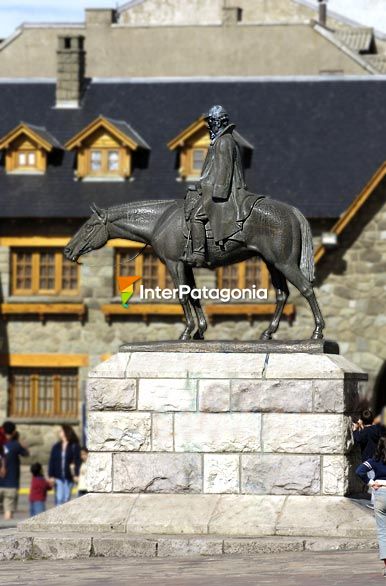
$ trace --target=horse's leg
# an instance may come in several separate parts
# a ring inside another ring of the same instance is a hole
[[[289,292],[286,280],[283,274],[271,264],[267,262],[267,267],[270,273],[273,287],[275,288],[276,298],[276,306],[274,314],[270,324],[260,337],[263,340],[269,340],[272,338],[272,334],[276,332],[279,326],[282,314],[289,295]]]
[[[184,312],[186,326],[179,338],[181,340],[187,340],[191,339],[191,334],[195,327],[195,322],[191,308],[190,297],[188,293],[184,293],[179,299]],[[188,280],[184,264],[182,261],[165,261],[175,286],[177,289],[181,285],[189,285],[190,287]]]
[[[299,291],[307,300],[312,311],[315,323],[315,328],[311,339],[323,339],[323,330],[325,326],[325,323],[313,290],[312,286],[308,279],[304,276],[299,267],[295,264],[284,264],[276,263],[276,268],[281,271],[284,275]]]
[[[207,323],[206,319],[201,303],[200,299],[190,297],[191,305],[193,306],[196,316],[198,328],[195,333],[193,337],[195,339],[204,339],[204,335],[207,328]],[[186,274],[188,279],[188,283],[192,289],[196,289],[196,284],[193,270],[191,266],[185,265]]]

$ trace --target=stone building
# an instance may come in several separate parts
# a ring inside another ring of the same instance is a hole
[[[339,75],[366,75],[386,72],[386,64],[381,43],[369,28],[336,27],[334,22],[319,20],[313,11],[291,0],[282,0],[278,2],[241,0],[233,7],[220,0],[191,0],[184,2],[157,0],[145,0],[124,5],[119,10],[103,9],[90,9],[85,11],[85,19],[83,23],[24,24],[0,44],[0,77],[13,78],[56,78],[56,52],[58,35],[78,34],[83,36],[87,57],[85,65],[86,76],[90,78],[135,77],[238,76],[245,77],[276,75],[281,76],[330,74]]]
[[[65,262],[62,251],[71,236],[89,215],[92,201],[103,208],[140,200],[184,198],[187,183],[197,179],[209,141],[202,114],[213,103],[223,103],[236,122],[250,189],[298,206],[312,222],[317,250],[318,269],[317,294],[327,320],[327,336],[339,341],[343,354],[370,372],[378,406],[384,402],[386,308],[385,283],[386,242],[385,177],[386,168],[384,99],[386,84],[380,77],[309,79],[150,80],[84,80],[84,42],[76,35],[59,38],[57,83],[49,80],[2,80],[0,96],[0,127],[2,216],[0,221],[1,335],[0,418],[13,417],[28,440],[35,456],[44,457],[55,436],[55,424],[67,421],[77,425],[81,423],[85,381],[88,368],[116,351],[123,341],[176,339],[182,331],[181,308],[174,303],[142,302],[135,296],[126,310],[121,304],[115,278],[120,275],[141,275],[143,285],[166,287],[170,282],[164,268],[148,250],[133,260],[139,244],[124,240],[111,241],[106,247],[84,257],[82,266]],[[229,288],[257,285],[270,289],[268,299],[259,303],[206,303],[206,312],[212,323],[208,339],[257,339],[275,308],[266,268],[260,262],[248,261],[238,266],[213,272],[197,270],[199,284]],[[303,299],[293,292],[277,337],[308,338],[313,328],[310,312]]]

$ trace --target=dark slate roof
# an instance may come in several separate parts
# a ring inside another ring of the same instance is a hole
[[[198,81],[94,82],[88,88],[83,107],[78,110],[54,109],[54,83],[0,83],[0,137],[23,120],[45,127],[62,145],[100,114],[133,125],[151,148],[136,159],[133,182],[80,182],[74,180],[75,153],[59,151],[50,154],[50,163],[45,176],[6,175],[3,165],[0,170],[1,217],[84,217],[89,215],[88,205],[93,201],[102,207],[142,199],[183,198],[186,185],[176,180],[178,174],[176,153],[168,150],[166,143],[214,103],[222,103],[230,113],[239,131],[254,147],[246,175],[249,189],[296,205],[309,217],[336,218],[343,212],[386,158],[386,80],[368,77],[360,80],[302,80]]]
[[[30,128],[33,132],[51,145],[55,148],[62,149],[63,147],[59,142],[46,128],[42,126],[39,126],[26,122],[23,123]]]
[[[132,140],[142,148],[147,150],[151,149],[149,145],[141,136],[138,132],[134,130],[130,124],[123,120],[117,120],[110,118],[106,117],[104,118],[113,125],[125,135]]]

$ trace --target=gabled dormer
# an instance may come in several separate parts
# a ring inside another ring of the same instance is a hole
[[[71,151],[76,151],[76,178],[84,180],[104,181],[124,180],[132,175],[132,163],[133,153],[138,150],[150,151],[150,147],[146,142],[127,122],[108,118],[100,115],[66,143],[65,148]]]
[[[45,128],[22,122],[18,126],[9,132],[0,139],[0,149],[5,150],[5,167],[7,173],[16,174],[44,174],[47,167],[49,154],[55,149],[63,149],[60,144]]]
[[[171,151],[176,151],[178,159],[178,169],[180,178],[187,181],[196,180],[200,177],[202,168],[210,143],[210,139],[207,125],[205,117],[201,116],[169,142],[167,146]],[[243,151],[252,151],[254,147],[235,130],[233,136]]]

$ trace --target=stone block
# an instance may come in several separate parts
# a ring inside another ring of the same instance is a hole
[[[323,494],[328,495],[340,495],[344,496],[348,491],[349,467],[349,462],[347,457],[343,455],[324,455],[322,459]]]
[[[88,446],[91,451],[145,451],[150,450],[151,444],[151,413],[123,412],[114,411],[116,412],[90,412],[88,422]]]
[[[319,494],[321,489],[320,484],[320,456],[265,454],[241,455],[241,492],[247,494],[303,494],[312,495]]]
[[[202,460],[200,455],[196,454],[156,453],[126,454],[114,454],[113,463],[113,486],[114,492],[131,492],[180,493],[190,492],[195,493],[202,492]]]
[[[93,538],[93,548],[95,557],[117,558],[140,557],[155,557],[157,554],[157,544],[156,540],[140,538],[132,538],[124,536],[114,537],[99,537],[97,536]]]
[[[363,509],[346,498],[333,496],[318,496],[312,497],[295,495],[286,497],[285,503],[276,527],[276,534],[286,536],[296,536],[306,535],[316,537],[346,537],[357,538],[364,537],[375,538],[375,525],[373,514],[367,514]]]
[[[112,492],[112,453],[94,452],[90,452],[89,455],[87,465],[87,486],[89,492]]]
[[[107,360],[105,360],[89,371],[88,376],[90,378],[125,378],[126,374],[126,370],[128,366],[130,358],[130,353],[117,353]],[[129,375],[128,375],[128,378],[136,378]]]
[[[306,380],[297,379],[293,380],[252,380],[232,381],[231,392],[231,411],[262,412],[268,411],[292,413],[290,412],[312,412],[312,381]]]
[[[260,441],[261,415],[256,413],[175,413],[175,450],[185,452],[252,452],[259,451],[261,447]]]
[[[336,414],[301,414],[268,413],[263,415],[263,428],[262,439],[265,452],[312,453],[326,454],[343,453],[346,446],[348,434],[347,425],[342,415]]]
[[[232,495],[220,495],[217,507],[209,521],[209,533],[216,534],[246,536],[255,536],[273,535],[275,532],[275,528],[286,497],[282,496]]]
[[[360,382],[351,379],[342,381],[334,380],[323,380],[313,381],[314,391],[314,412],[335,413],[353,412],[357,410],[361,391]]]
[[[32,552],[33,542],[32,537],[30,537],[8,534],[7,530],[2,530],[0,534],[0,561],[5,561],[27,559],[32,558]]]
[[[194,379],[213,378],[220,379],[239,378],[261,378],[264,364],[265,355],[253,353],[191,353],[183,352],[166,354],[162,352],[135,352],[131,353],[119,353],[130,357],[126,375],[131,378],[190,378]]]
[[[204,493],[238,493],[240,490],[240,484],[239,480],[240,476],[239,464],[240,458],[238,454],[204,454]]]
[[[230,410],[230,381],[221,379],[213,380],[199,380],[199,410],[206,412],[226,412]]]
[[[220,497],[213,495],[171,494],[166,495],[154,494],[140,494],[133,509],[128,518],[126,532],[133,534],[143,533],[148,534],[208,534],[208,523]]]
[[[112,379],[114,378],[102,379],[90,379],[87,386],[87,403],[89,411],[96,411],[111,410],[126,411],[136,409],[136,379]]]
[[[301,538],[266,537],[264,538],[253,538],[255,539],[242,538],[224,539],[224,554],[229,555],[249,555],[264,554],[279,553],[304,550],[304,540]]]
[[[279,354],[272,353],[269,356],[268,364],[265,370],[265,379],[342,379],[359,375],[366,377],[363,371],[343,357],[338,355],[297,353]],[[245,378],[254,378],[252,377],[242,377]]]
[[[173,433],[174,417],[172,413],[152,413],[152,451],[158,452],[167,451],[174,451],[174,435]]]
[[[377,539],[368,539],[332,538],[326,538],[321,537],[317,538],[309,538],[304,541],[305,548],[304,546],[305,551],[348,551],[362,551],[376,550],[379,548]]]
[[[174,537],[170,538],[162,537],[158,539],[158,557],[168,557],[203,556],[222,555],[223,551],[223,540],[205,537],[195,538],[178,538]]]
[[[189,379],[141,379],[139,382],[138,397],[138,410],[163,412],[166,411],[196,411],[197,381]]]
[[[18,524],[18,530],[30,532],[54,532],[75,531],[79,533],[96,532],[120,533],[125,532],[125,526],[131,510],[138,496],[127,494],[123,495],[90,493],[58,507],[53,508],[39,515],[30,518]]]
[[[80,535],[56,537],[53,541],[52,537],[40,536],[34,536],[33,543],[33,550],[32,557],[36,559],[50,559],[54,560],[79,559],[89,558],[91,554],[91,536],[83,537],[79,536]]]

